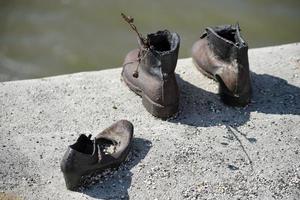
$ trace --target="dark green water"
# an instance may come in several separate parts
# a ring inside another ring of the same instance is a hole
[[[248,41],[250,48],[282,44],[300,41],[300,0],[237,0],[219,1],[209,0],[205,1],[193,0],[188,1],[176,0],[169,1],[139,0],[65,0],[60,1],[32,0],[1,0],[0,8],[0,81],[16,79],[33,78],[81,71],[96,70],[121,66],[124,57],[129,50],[137,47],[136,36],[130,29],[128,25],[124,23],[120,17],[120,11],[134,17],[136,25],[143,34],[161,29],[167,29],[178,32],[181,36],[181,42],[180,57],[189,57],[192,44],[199,38],[200,34],[206,26],[240,22],[244,38]]]

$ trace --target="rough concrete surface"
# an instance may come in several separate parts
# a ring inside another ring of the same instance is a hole
[[[8,82],[0,83],[0,103],[1,107],[0,120],[0,191],[26,199],[137,199],[300,199],[300,60],[300,43],[249,50],[249,56],[253,87],[253,99],[250,105],[244,108],[234,108],[223,105],[217,93],[218,84],[197,71],[190,58],[179,60],[176,71],[181,93],[180,113],[176,118],[163,121],[150,115],[142,105],[141,98],[129,90],[120,80],[121,68],[94,72],[80,73],[40,79]],[[117,170],[99,175],[96,182],[78,192],[73,192],[66,190],[59,163],[68,145],[74,143],[80,133],[97,135],[96,134],[119,119],[131,120],[135,127],[133,147],[128,160]]]

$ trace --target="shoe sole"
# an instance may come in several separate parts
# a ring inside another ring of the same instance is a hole
[[[127,80],[125,76],[123,76],[123,72],[121,78],[129,88],[131,90],[142,98],[142,103],[148,112],[154,116],[163,119],[167,119],[175,115],[178,111],[179,106],[178,105],[166,106],[161,105],[152,101],[141,89],[137,87]]]
[[[115,163],[114,163],[101,168],[100,169],[92,170],[83,174],[69,173],[63,173],[64,178],[67,189],[73,191],[78,191],[78,189],[82,186],[86,186],[82,183],[88,178],[100,174],[107,169],[111,169],[112,170],[116,169],[125,161],[127,157],[121,162]]]

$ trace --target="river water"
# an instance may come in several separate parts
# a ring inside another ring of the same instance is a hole
[[[181,37],[180,57],[189,57],[192,44],[197,40],[205,27],[214,25],[239,22],[243,36],[249,44],[250,48],[282,44],[300,41],[300,0],[231,0],[223,1],[209,0],[205,1],[193,0],[174,0],[170,1],[162,0],[158,1],[152,0],[60,0],[55,1],[37,0],[1,0],[0,5],[0,81],[41,77],[75,72],[120,67],[124,57],[129,50],[137,47],[136,36],[121,18],[119,13],[123,12],[134,17],[136,26],[144,34],[162,29],[167,29],[178,32]]]

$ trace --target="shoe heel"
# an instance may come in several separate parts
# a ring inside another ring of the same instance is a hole
[[[150,113],[154,116],[162,119],[166,119],[173,116],[174,115],[178,112],[178,105],[164,106],[161,105],[156,103],[149,99],[146,95],[142,94],[142,102],[144,106],[147,110]]]
[[[243,107],[250,103],[251,93],[251,89],[250,87],[249,91],[239,95],[240,96],[234,96],[234,95],[226,86],[222,79],[217,75],[216,77],[219,83],[219,94],[221,98],[222,101],[227,105],[232,106]]]
[[[81,178],[81,176],[77,174],[71,173],[64,173],[64,177],[66,186],[68,190],[74,191],[77,190],[80,184]]]
[[[239,96],[241,97],[235,97],[226,93],[220,93],[221,100],[226,104],[230,106],[244,107],[245,106],[250,103],[250,100],[249,95]]]

